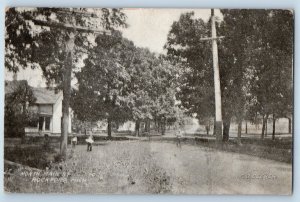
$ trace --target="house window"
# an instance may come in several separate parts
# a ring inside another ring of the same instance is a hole
[[[40,116],[39,119],[39,131],[46,131],[44,130],[49,131],[50,129],[50,127],[51,117],[47,116]]]
[[[45,117],[45,130],[48,130],[49,132],[50,128],[50,117]]]
[[[44,117],[39,117],[39,131],[42,131],[43,129],[44,121]]]

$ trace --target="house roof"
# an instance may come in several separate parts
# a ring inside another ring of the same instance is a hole
[[[62,97],[62,92],[60,92],[56,93],[55,90],[46,88],[36,87],[31,87],[31,88],[36,99],[36,104],[52,104],[56,103],[56,102],[61,95]],[[26,80],[19,80],[15,81],[5,81],[5,94],[13,93],[19,86],[23,85],[28,84]]]
[[[62,97],[62,93],[60,92],[56,93],[55,90],[51,89],[44,88],[40,88],[32,87],[34,95],[36,98],[36,102],[34,103],[41,104],[52,104],[56,103],[56,102],[61,95]]]

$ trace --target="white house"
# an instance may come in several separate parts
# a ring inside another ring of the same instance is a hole
[[[39,117],[39,120],[36,127],[35,128],[29,127],[25,128],[26,135],[27,134],[33,133],[37,133],[40,135],[46,134],[55,135],[60,135],[61,131],[62,113],[62,105],[63,95],[61,91],[56,93],[55,90],[53,90],[45,88],[37,88],[33,87],[32,90],[36,100],[35,104],[32,106],[30,106],[31,110],[32,110],[36,111]],[[71,117],[70,115],[69,122],[68,132],[71,133]]]
[[[62,109],[62,104],[63,96],[62,92],[55,92],[55,90],[45,88],[37,87],[31,87],[34,95],[36,99],[35,103],[28,108],[37,113],[38,117],[38,121],[36,127],[26,127],[25,130],[26,135],[42,135],[46,134],[53,135],[61,135]],[[20,80],[15,81],[5,81],[5,94],[13,90],[15,86],[19,83],[23,81]],[[70,115],[69,122],[68,132],[71,133],[71,117]],[[71,115],[71,109],[70,112]]]

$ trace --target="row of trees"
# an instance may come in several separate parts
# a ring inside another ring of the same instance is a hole
[[[205,37],[210,36],[210,23],[194,17],[194,12],[183,14],[178,21],[173,23],[165,47],[167,55],[155,55],[146,49],[138,48],[130,41],[122,37],[121,33],[117,31],[118,27],[126,27],[126,15],[119,9],[67,9],[47,8],[23,9],[9,8],[6,13],[5,60],[5,65],[10,71],[17,72],[20,67],[27,68],[33,68],[40,67],[49,85],[55,86],[57,90],[63,90],[64,97],[63,106],[64,121],[69,116],[68,110],[71,105],[78,120],[93,122],[100,120],[106,120],[108,124],[108,136],[111,136],[111,129],[112,123],[120,123],[133,119],[136,123],[136,130],[138,135],[140,123],[144,122],[148,132],[150,120],[154,121],[163,134],[166,124],[181,120],[183,107],[189,115],[196,115],[201,122],[210,124],[214,116],[213,74],[211,48],[210,42],[199,41]],[[293,13],[286,10],[225,10],[221,10],[224,19],[218,23],[218,35],[225,37],[219,42],[219,53],[223,117],[223,138],[226,142],[229,137],[229,131],[232,118],[238,119],[239,129],[239,138],[241,134],[241,124],[243,120],[255,121],[259,118],[263,119],[262,139],[264,137],[266,119],[272,115],[275,124],[275,120],[280,117],[290,117],[292,113],[292,74],[293,52]],[[97,26],[109,31],[111,34],[96,34],[90,26],[95,26],[95,21]],[[71,92],[71,79],[76,79],[78,84]],[[79,69],[75,65],[85,57],[84,66]],[[65,154],[66,141],[62,141],[62,154]],[[62,139],[66,140],[66,130],[62,131]],[[175,100],[180,101],[181,109],[175,105]],[[63,122],[63,129],[67,127],[67,122]]]
[[[165,132],[166,122],[173,122],[178,119],[180,110],[175,107],[176,72],[173,66],[162,56],[153,54],[149,50],[135,47],[134,43],[123,38],[117,27],[126,27],[126,17],[121,9],[76,9],[42,8],[29,9],[15,8],[9,8],[6,14],[6,49],[5,66],[10,71],[17,72],[21,68],[41,68],[48,85],[63,91],[64,98],[63,103],[63,120],[67,120],[69,105],[73,108],[76,118],[84,122],[95,122],[99,120],[106,120],[108,124],[108,136],[111,137],[111,126],[113,122],[121,123],[127,120],[135,120],[138,134],[141,121],[146,123],[146,131],[150,129],[150,120],[154,120],[161,133]],[[97,26],[107,30],[110,34],[95,34],[93,27]],[[62,122],[62,139],[66,140],[67,121]],[[72,92],[70,87],[72,79],[77,80],[78,84]],[[85,56],[84,67],[78,69],[76,64],[80,62]],[[66,141],[61,144],[66,145]]]
[[[120,32],[116,31],[110,36],[101,35],[96,38],[96,46],[88,50],[89,54],[84,61],[84,67],[75,74],[78,84],[72,95],[72,107],[78,119],[83,121],[94,122],[101,120],[106,120],[108,125],[108,137],[111,137],[112,123],[123,123],[128,120],[135,121],[136,129],[136,134],[139,135],[141,122],[145,123],[145,131],[149,133],[150,127],[150,121],[155,121],[160,128],[160,131],[164,134],[167,122],[178,120],[176,116],[179,110],[175,105],[176,73],[175,68],[161,55],[156,55],[152,53],[147,49],[135,47],[132,41],[123,38]]]
[[[225,36],[219,43],[219,54],[223,118],[223,140],[228,142],[230,125],[232,118],[236,119],[238,123],[238,136],[241,137],[241,126],[243,119],[254,122],[259,118],[263,119],[262,139],[265,134],[266,119],[271,115],[273,116],[273,139],[275,136],[275,120],[281,117],[286,117],[290,118],[292,115],[292,99],[293,85],[292,81],[293,51],[293,12],[286,10],[232,10],[222,9],[223,19],[218,25],[218,36]],[[201,38],[210,36],[209,22],[205,22],[201,19],[195,19],[193,11],[182,15],[178,21],[173,23],[172,27],[168,35],[168,40],[165,46],[169,59],[175,64],[181,64],[182,72],[180,81],[181,85],[177,98],[190,114],[196,113],[198,118],[202,121],[209,123],[209,120],[214,117],[213,80],[212,57],[209,42],[200,41]]]

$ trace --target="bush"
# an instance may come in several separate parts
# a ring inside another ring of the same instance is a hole
[[[36,146],[10,147],[5,147],[4,152],[4,158],[7,160],[15,162],[23,165],[27,165],[27,166],[36,168],[43,169],[50,166],[50,163],[56,160],[54,156],[56,153],[54,149],[50,148],[43,148],[45,147],[38,145],[40,146]]]

